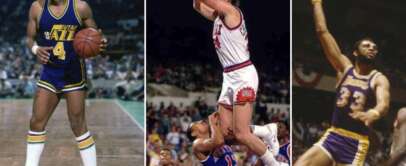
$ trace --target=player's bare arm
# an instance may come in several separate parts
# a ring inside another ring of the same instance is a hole
[[[93,14],[91,9],[87,2],[80,0],[78,0],[78,4],[77,5],[78,11],[84,27],[93,28],[97,29],[97,25],[93,17]],[[107,44],[107,40],[104,36],[100,47],[101,52],[103,52],[106,50]],[[99,30],[100,32],[102,31],[100,30]]]
[[[209,152],[213,150],[218,147],[222,146],[224,143],[224,139],[219,122],[218,113],[213,114],[209,116],[209,121],[211,133],[211,137],[207,139],[202,139],[200,138],[195,140],[192,147],[195,154],[197,158],[202,160],[206,158],[207,157],[203,153]]]
[[[203,0],[194,0],[193,2],[193,6],[196,11],[204,17],[209,20],[214,21],[214,20],[217,16],[215,10],[209,7],[205,4],[201,1]]]
[[[38,24],[39,20],[38,20],[43,8],[43,1],[34,1],[31,6],[29,12],[29,17],[27,25],[27,47],[32,50],[32,53],[36,55],[40,63],[44,64],[48,63],[50,54],[49,52],[54,48],[50,47],[43,47],[36,45],[35,38],[37,34]]]
[[[375,92],[377,103],[375,107],[371,109],[366,112],[353,112],[349,114],[353,117],[351,118],[357,119],[363,121],[366,126],[370,126],[372,123],[385,115],[389,109],[390,97],[390,93],[389,88],[390,90],[390,84],[387,78],[383,75],[378,75],[375,81]]]
[[[351,64],[350,60],[344,55],[342,53],[336,41],[332,35],[329,31],[327,27],[326,21],[323,10],[322,4],[322,0],[312,0],[314,16],[315,26],[317,34],[318,37],[321,43],[324,53],[331,64],[334,67],[338,74],[338,76],[342,75],[342,74],[346,68],[350,66]]]
[[[231,4],[230,2],[223,0],[200,0],[209,7],[215,10],[215,12],[219,15],[224,17],[224,23],[229,27],[234,27],[238,26],[241,22],[241,15],[238,9]]]
[[[398,166],[405,158],[406,160],[406,136],[405,138],[406,130],[406,107],[404,107],[399,110],[397,114],[396,119],[394,123],[394,130],[392,144],[392,148],[390,158],[385,164],[385,166]]]

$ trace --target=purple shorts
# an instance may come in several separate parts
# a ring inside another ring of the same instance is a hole
[[[366,156],[368,152],[369,145],[369,141],[368,136],[358,134],[354,132],[347,130],[335,127],[331,127],[315,145],[320,147],[327,155],[337,163],[342,164],[349,164],[359,166],[363,166]]]

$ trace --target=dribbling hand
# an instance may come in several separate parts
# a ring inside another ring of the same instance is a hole
[[[212,125],[219,126],[218,118],[219,120],[218,115],[218,113],[216,112],[214,113],[210,115],[209,115],[208,119],[210,127]]]

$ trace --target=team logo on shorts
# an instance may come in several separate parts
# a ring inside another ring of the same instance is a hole
[[[241,89],[240,89],[237,94],[237,103],[248,102],[253,102],[255,101],[255,97],[256,97],[254,89],[250,87],[246,87]]]

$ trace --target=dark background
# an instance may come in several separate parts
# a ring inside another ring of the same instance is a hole
[[[212,22],[207,20],[194,11],[192,0],[167,1],[161,0],[151,0],[147,2],[147,59],[148,69],[154,68],[159,64],[170,65],[182,63],[193,63],[197,61],[204,63],[216,64],[215,68],[221,70],[221,66],[218,60],[213,46],[211,37],[212,29]],[[289,24],[290,20],[289,11],[289,1],[260,0],[254,1],[242,0],[240,8],[242,9],[248,30],[250,51],[252,60],[260,72],[266,72],[272,74],[276,74],[285,79],[289,80]]]

